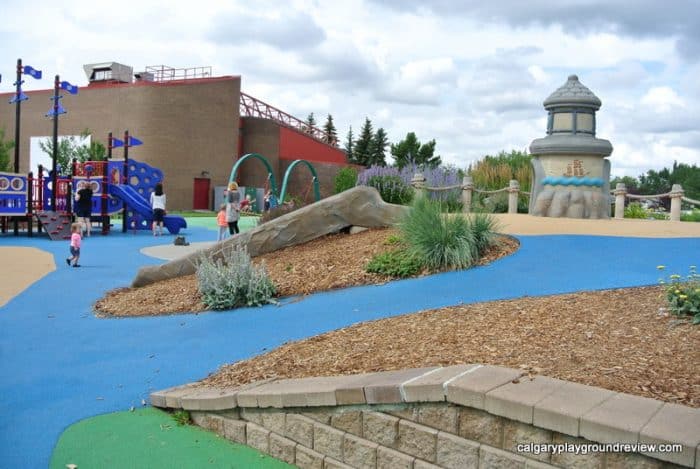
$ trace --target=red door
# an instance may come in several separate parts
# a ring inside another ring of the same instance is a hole
[[[194,178],[193,203],[193,210],[210,210],[209,202],[210,182],[210,178]]]

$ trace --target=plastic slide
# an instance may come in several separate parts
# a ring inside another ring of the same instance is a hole
[[[153,219],[152,210],[148,201],[133,188],[127,185],[119,185],[109,184],[109,194],[118,198],[127,204],[130,209],[137,213],[146,220],[149,227]],[[177,216],[165,215],[163,225],[171,234],[178,234],[181,228],[186,228],[187,224],[184,218]]]

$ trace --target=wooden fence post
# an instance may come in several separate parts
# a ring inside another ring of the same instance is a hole
[[[671,199],[670,216],[670,221],[680,221],[681,210],[681,206],[682,198],[684,194],[684,190],[680,184],[673,184],[671,191],[669,195]]]
[[[624,219],[625,199],[627,192],[626,187],[624,183],[617,183],[614,191],[615,199],[615,204],[614,219]]]
[[[461,196],[462,200],[462,213],[469,213],[471,210],[472,197],[472,193],[474,188],[473,184],[473,180],[471,176],[464,176],[462,183],[462,192]]]
[[[420,173],[415,173],[411,181],[411,185],[415,191],[415,200],[422,198],[426,196],[426,178]]]
[[[518,205],[518,197],[520,189],[519,182],[513,179],[514,180],[510,180],[508,190],[507,188],[508,194],[508,214],[517,213]]]

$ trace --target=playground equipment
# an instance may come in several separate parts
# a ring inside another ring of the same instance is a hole
[[[290,176],[294,168],[300,164],[306,165],[309,169],[312,175],[312,182],[314,190],[314,195],[315,201],[321,200],[320,193],[320,187],[318,177],[314,167],[308,161],[299,159],[293,161],[287,169],[284,176],[281,190],[278,194],[276,182],[271,165],[265,157],[257,153],[249,153],[238,159],[232,168],[229,179],[229,184],[236,181],[236,176],[241,165],[246,161],[250,159],[256,159],[262,162],[268,171],[268,176],[267,180],[271,194],[270,208],[277,206],[280,200],[283,203],[287,194],[288,185]]]
[[[40,166],[37,178],[32,174],[0,173],[0,216],[4,233],[10,219],[26,221],[28,235],[33,236],[32,222],[35,218],[53,240],[69,238],[72,218],[72,191],[82,183],[88,183],[93,191],[92,204],[92,219],[97,218],[102,222],[102,234],[109,234],[110,217],[118,213],[123,212],[125,226],[135,230],[150,230],[152,221],[152,212],[149,201],[150,194],[156,183],[164,180],[162,171],[144,163],[130,159],[125,161],[103,161],[73,162],[72,177],[56,178],[57,191],[54,195],[52,177],[43,175],[44,169]],[[182,217],[166,215],[164,225],[170,233],[176,234],[188,225]],[[129,180],[124,180],[125,169]]]

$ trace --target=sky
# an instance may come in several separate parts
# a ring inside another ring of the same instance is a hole
[[[12,92],[17,58],[45,73],[42,81],[26,77],[25,90],[51,88],[54,74],[78,86],[87,85],[83,64],[115,61],[142,71],[146,66],[165,65],[176,68],[211,67],[213,76],[241,75],[242,91],[304,120],[312,111],[320,124],[331,114],[343,143],[351,125],[356,136],[366,119],[387,132],[390,142],[396,143],[413,131],[422,143],[434,139],[443,162],[464,168],[488,154],[514,150],[527,151],[532,140],[546,136],[546,112],[541,103],[574,73],[603,103],[597,114],[597,137],[610,140],[614,148],[611,158],[613,176],[635,176],[679,162],[700,165],[700,23],[699,0],[559,0],[488,0],[355,0],[328,2],[306,0],[200,1],[195,4],[168,1],[34,0],[25,2],[0,0],[0,10],[5,19],[0,25],[0,92]]]

